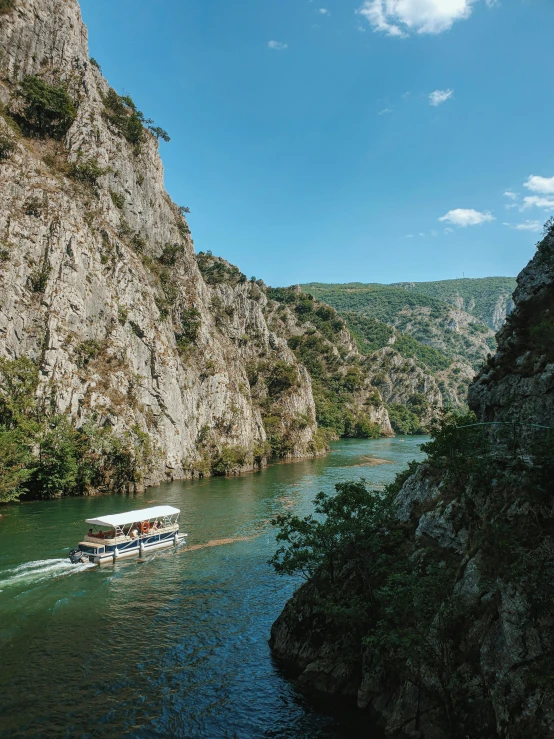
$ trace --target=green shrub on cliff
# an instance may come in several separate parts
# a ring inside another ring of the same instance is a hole
[[[0,130],[0,161],[4,161],[9,159],[13,153],[16,147],[15,142],[12,136],[6,132]]]
[[[20,84],[16,95],[22,100],[24,105],[22,115],[17,114],[15,118],[20,120],[23,129],[27,134],[39,136],[50,136],[57,139],[63,138],[77,116],[77,109],[66,88],[62,86],[50,85],[37,76],[26,76]]]
[[[25,495],[36,498],[83,494],[92,489],[120,490],[130,483],[140,482],[153,463],[155,452],[149,435],[136,426],[122,436],[116,437],[109,427],[96,425],[91,421],[77,429],[67,416],[50,412],[47,404],[37,401],[38,366],[25,357],[17,360],[0,359],[0,503],[16,500]],[[90,346],[81,345],[81,355],[89,356],[97,348]]]
[[[142,112],[138,109],[130,95],[121,96],[111,87],[103,99],[104,107],[104,116],[115,129],[135,148],[137,154],[144,139],[145,128],[149,129],[157,139],[161,138],[166,142],[170,141],[170,137],[165,130],[155,125],[152,119],[147,119]]]
[[[0,0],[0,15],[5,14],[6,14],[12,11],[16,6],[15,0]]]

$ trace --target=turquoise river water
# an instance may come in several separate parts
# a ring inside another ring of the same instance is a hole
[[[216,739],[358,739],[376,739],[382,735],[356,713],[301,694],[273,660],[267,642],[271,626],[299,581],[277,576],[266,562],[275,549],[275,532],[269,523],[273,515],[289,510],[306,515],[318,490],[332,491],[335,483],[363,477],[375,485],[388,484],[409,461],[422,456],[419,447],[425,437],[339,441],[326,457],[272,466],[256,474],[163,484],[135,496],[100,496],[21,504],[0,508],[0,737],[135,738],[174,737]],[[85,518],[159,504],[175,505],[181,509],[181,530],[189,533],[188,544],[111,566],[71,565],[65,557],[86,531]]]

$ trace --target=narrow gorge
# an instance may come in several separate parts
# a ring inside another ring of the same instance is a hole
[[[279,517],[281,546],[273,562],[280,573],[305,573],[308,581],[296,593],[272,627],[271,642],[275,655],[295,666],[300,684],[326,693],[352,697],[369,718],[377,716],[391,735],[445,739],[468,737],[517,739],[553,737],[554,729],[554,695],[550,673],[554,651],[552,606],[554,574],[554,452],[554,225],[551,219],[534,258],[518,277],[513,310],[498,335],[499,349],[484,365],[469,391],[470,414],[447,416],[426,446],[428,460],[411,466],[381,495],[360,482],[337,486],[337,496],[318,500],[320,519],[302,522],[288,514]]]
[[[16,498],[26,487],[20,456],[9,462],[19,417],[43,416],[38,435],[53,447],[66,443],[86,447],[92,468],[79,483],[72,477],[61,493],[146,484],[196,475],[233,473],[261,467],[273,458],[295,458],[325,452],[328,434],[318,431],[311,378],[286,341],[307,329],[286,306],[279,314],[262,281],[250,281],[235,267],[206,253],[196,256],[185,212],[165,192],[158,142],[168,134],[145,119],[129,96],[119,96],[103,78],[97,61],[89,59],[86,32],[76,0],[19,0],[3,4],[0,16],[1,101],[0,130],[0,326],[4,406],[13,387],[18,387],[21,408],[4,408],[2,422],[11,435],[4,443],[9,482],[2,499]],[[348,418],[337,421],[338,431],[392,434],[386,409],[379,394],[349,361],[358,353],[343,323],[331,309],[323,317],[309,329],[329,350],[335,374],[347,376]],[[76,442],[68,426],[79,431]]]

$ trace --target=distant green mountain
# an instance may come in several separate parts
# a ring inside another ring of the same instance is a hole
[[[429,282],[415,282],[394,283],[391,287],[398,287],[449,303],[464,310],[478,318],[495,331],[499,329],[504,320],[506,312],[510,312],[512,305],[511,297],[516,285],[516,279],[509,277],[489,277],[487,278],[466,278]]]
[[[516,284],[514,278],[492,277],[490,278],[450,280],[418,283],[399,283],[391,285],[355,283],[338,284],[310,283],[302,286],[306,292],[336,308],[343,316],[357,339],[361,350],[366,351],[391,343],[403,356],[416,358],[433,371],[442,370],[445,360],[466,362],[476,370],[495,347],[494,332],[500,327],[511,309],[511,296]]]

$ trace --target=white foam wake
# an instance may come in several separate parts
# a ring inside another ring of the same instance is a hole
[[[50,559],[40,560],[24,563],[13,568],[8,569],[0,573],[0,590],[12,585],[40,582],[40,581],[71,574],[77,573],[95,566],[91,563],[72,564],[69,559]]]

